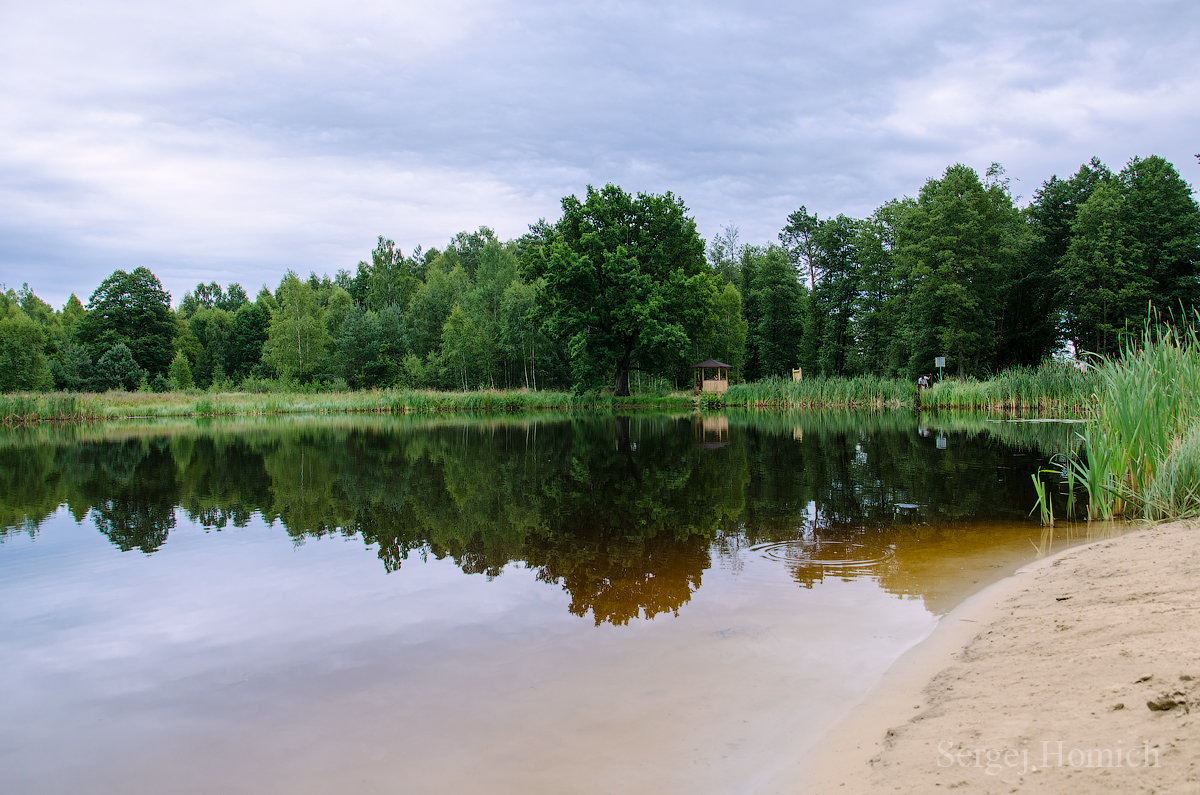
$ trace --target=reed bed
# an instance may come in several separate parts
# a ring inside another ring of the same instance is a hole
[[[1101,362],[1094,368],[1101,385],[1096,402],[1088,408],[1090,421],[1083,433],[1083,453],[1070,459],[1071,474],[1088,490],[1088,519],[1134,518],[1154,520],[1200,516],[1200,343],[1196,322],[1181,328],[1148,325],[1139,340],[1128,345],[1117,360]]]
[[[724,395],[701,395],[701,406],[714,408],[728,406],[751,408],[896,408],[917,405],[917,386],[910,381],[870,376],[858,376],[851,378],[835,378],[816,377],[797,381],[776,377],[731,386]]]
[[[692,408],[692,397],[681,393],[619,397],[597,393],[577,394],[568,392],[487,390],[471,392],[443,392],[420,390],[370,390],[364,391],[285,393],[235,392],[130,393],[117,391],[100,394],[55,393],[0,395],[0,424],[11,425],[44,422],[64,422],[139,418],[210,417],[277,414],[392,413],[453,411],[508,412],[539,410],[587,409]]]
[[[937,383],[920,393],[919,399],[922,409],[960,409],[1014,412],[1073,412],[1085,410],[1101,384],[1098,375],[1093,369],[1077,367],[1067,362],[1046,361],[1036,367],[1022,366],[1003,371],[994,378],[981,381],[973,379],[951,379]]]

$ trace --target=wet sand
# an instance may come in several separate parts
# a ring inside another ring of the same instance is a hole
[[[929,638],[902,657],[872,694],[805,759],[775,782],[772,790],[787,792],[1091,792],[1200,793],[1200,525],[1177,523],[1145,528],[1123,536],[1071,549],[1025,567],[1013,576],[981,591],[947,615]]]

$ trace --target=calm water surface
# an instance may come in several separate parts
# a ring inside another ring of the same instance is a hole
[[[1031,520],[1031,474],[1068,442],[1070,426],[921,418],[904,413],[417,420],[286,419],[21,430],[0,433],[0,658],[6,678],[0,709],[0,792],[758,792],[796,789],[794,761],[869,691],[889,665],[962,598],[1058,543]]]

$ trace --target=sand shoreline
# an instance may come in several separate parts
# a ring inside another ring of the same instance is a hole
[[[971,597],[946,616],[931,636],[904,655],[863,703],[859,705],[780,783],[779,792],[930,792],[939,787],[967,792],[1200,792],[1200,526],[1178,523],[1145,528],[1119,537],[1072,548],[1029,565]]]

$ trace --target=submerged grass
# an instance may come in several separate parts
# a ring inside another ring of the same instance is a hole
[[[153,393],[113,391],[101,394],[56,393],[0,395],[0,424],[10,425],[49,421],[77,421],[137,418],[196,417],[279,414],[388,413],[451,411],[479,411],[483,412],[578,409],[692,408],[691,396],[682,393],[620,397],[595,393],[580,395],[568,392],[490,390],[471,392],[442,392],[422,390],[369,390],[359,391],[304,393],[209,392]]]

